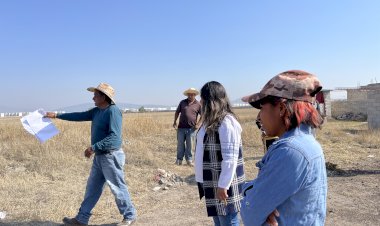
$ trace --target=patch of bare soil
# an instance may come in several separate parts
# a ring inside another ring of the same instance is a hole
[[[364,162],[357,167],[364,170],[351,169],[347,170],[340,169],[337,165],[333,166],[327,164],[328,176],[328,189],[327,212],[326,225],[350,225],[354,226],[361,225],[380,225],[379,209],[380,201],[380,169],[373,170],[369,168],[377,168],[378,161],[371,162]],[[153,205],[145,212],[139,216],[139,221],[135,225],[171,225],[175,226],[182,225],[196,226],[207,225],[213,225],[212,219],[207,217],[204,202],[204,200],[198,200],[198,193],[196,185],[192,183],[186,183],[183,185],[167,191],[162,191],[156,192],[152,198],[153,203],[159,203],[159,205]]]
[[[380,203],[380,172],[378,160],[369,158],[368,161],[357,163],[356,169],[342,169],[335,164],[329,162],[326,166],[328,173],[328,189],[327,212],[326,225],[350,225],[354,226],[361,225],[380,225],[379,207]],[[154,205],[139,217],[138,225],[184,225],[194,226],[209,225],[213,225],[212,219],[207,217],[204,202],[204,200],[199,200],[197,188],[194,183],[185,183],[184,185],[175,188],[171,190],[158,192],[151,198],[160,205]]]
[[[136,226],[140,225],[145,226],[155,225],[159,226],[164,225],[176,226],[183,225],[201,226],[206,225],[213,225],[212,218],[207,217],[204,200],[199,200],[198,189],[196,184],[189,184],[185,184],[174,188],[170,190],[155,192],[152,196],[153,203],[159,203],[159,205],[153,205],[149,208],[147,208],[145,212],[139,215],[138,223],[136,221]]]
[[[371,155],[362,161],[357,162],[355,168],[347,169],[342,169],[338,166],[334,164],[327,164],[328,180],[328,192],[326,225],[350,225],[354,226],[359,225],[380,225],[380,217],[379,213],[380,205],[380,166],[378,158],[376,155]],[[378,150],[373,150],[378,155]]]

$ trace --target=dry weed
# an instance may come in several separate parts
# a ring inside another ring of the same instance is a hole
[[[74,216],[77,211],[82,200],[92,160],[85,159],[82,152],[90,145],[90,122],[70,122],[58,120],[54,121],[61,133],[45,143],[41,144],[24,130],[18,118],[0,119],[0,211],[6,211],[10,220],[15,221],[43,221],[60,222],[63,216]],[[151,206],[159,207],[159,200],[155,199],[152,190],[155,183],[152,179],[156,169],[161,168],[173,172],[185,178],[190,177],[194,174],[192,167],[180,167],[173,165],[176,158],[176,131],[171,127],[174,116],[173,112],[165,113],[133,113],[124,115],[123,123],[124,127],[123,146],[127,156],[126,173],[126,179],[133,199],[140,214],[144,214]],[[355,168],[357,162],[374,153],[378,153],[380,140],[378,131],[368,131],[366,125],[359,122],[342,122],[330,120],[316,136],[324,148],[327,160],[336,163],[341,168],[346,169]],[[260,138],[260,133],[256,127],[255,122],[257,111],[250,108],[235,110],[243,128],[243,144],[247,179],[253,179],[257,173],[255,164],[263,154]],[[114,202],[113,196],[107,187],[94,211],[95,222],[108,222],[119,221],[120,217]],[[377,159],[373,166],[377,167]]]

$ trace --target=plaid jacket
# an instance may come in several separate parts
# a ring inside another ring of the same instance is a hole
[[[203,183],[198,183],[200,198],[205,197],[206,205],[208,216],[219,216],[239,212],[241,207],[241,201],[243,198],[242,193],[242,189],[245,179],[243,164],[242,148],[240,145],[237,167],[230,187],[227,192],[228,196],[227,201],[227,205],[216,198],[216,193],[218,186],[219,176],[221,172],[221,163],[223,159],[222,157],[220,141],[218,131],[211,134],[205,134],[203,142],[204,144],[203,169]]]

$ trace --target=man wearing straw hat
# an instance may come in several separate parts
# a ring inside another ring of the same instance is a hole
[[[188,165],[193,166],[191,149],[192,151],[192,140],[194,136],[195,131],[198,127],[198,116],[201,112],[201,106],[199,102],[195,98],[200,92],[194,88],[189,88],[182,93],[188,97],[180,102],[175,113],[173,127],[177,129],[177,156],[176,165],[182,165],[183,158],[184,156]],[[178,127],[177,126],[177,120],[180,115]]]
[[[84,112],[57,114],[53,112],[47,112],[46,117],[51,118],[57,118],[70,121],[92,121],[91,128],[91,146],[87,148],[84,152],[85,157],[90,158],[94,153],[93,163],[88,181],[84,198],[76,218],[69,218],[65,217],[63,221],[65,225],[87,225],[92,211],[100,197],[105,183],[107,183],[115,197],[115,200],[120,213],[123,215],[123,221],[116,225],[132,225],[136,219],[136,211],[130,197],[124,177],[124,173],[125,155],[121,147],[122,143],[122,113],[119,108],[115,105],[114,96],[114,89],[109,85],[105,83],[101,83],[96,87],[91,87],[86,90],[94,93],[93,100],[96,107]]]

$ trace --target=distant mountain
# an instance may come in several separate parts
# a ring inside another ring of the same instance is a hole
[[[84,103],[86,104],[82,104],[65,107],[57,109],[54,110],[56,111],[75,112],[79,112],[88,110],[94,107],[95,107],[94,103]],[[142,104],[142,105],[137,104],[123,103],[117,103],[117,106],[121,109],[127,109],[125,108],[132,109],[138,109],[143,106],[145,108],[160,108],[169,107],[167,106],[159,105],[145,104],[147,105]]]

